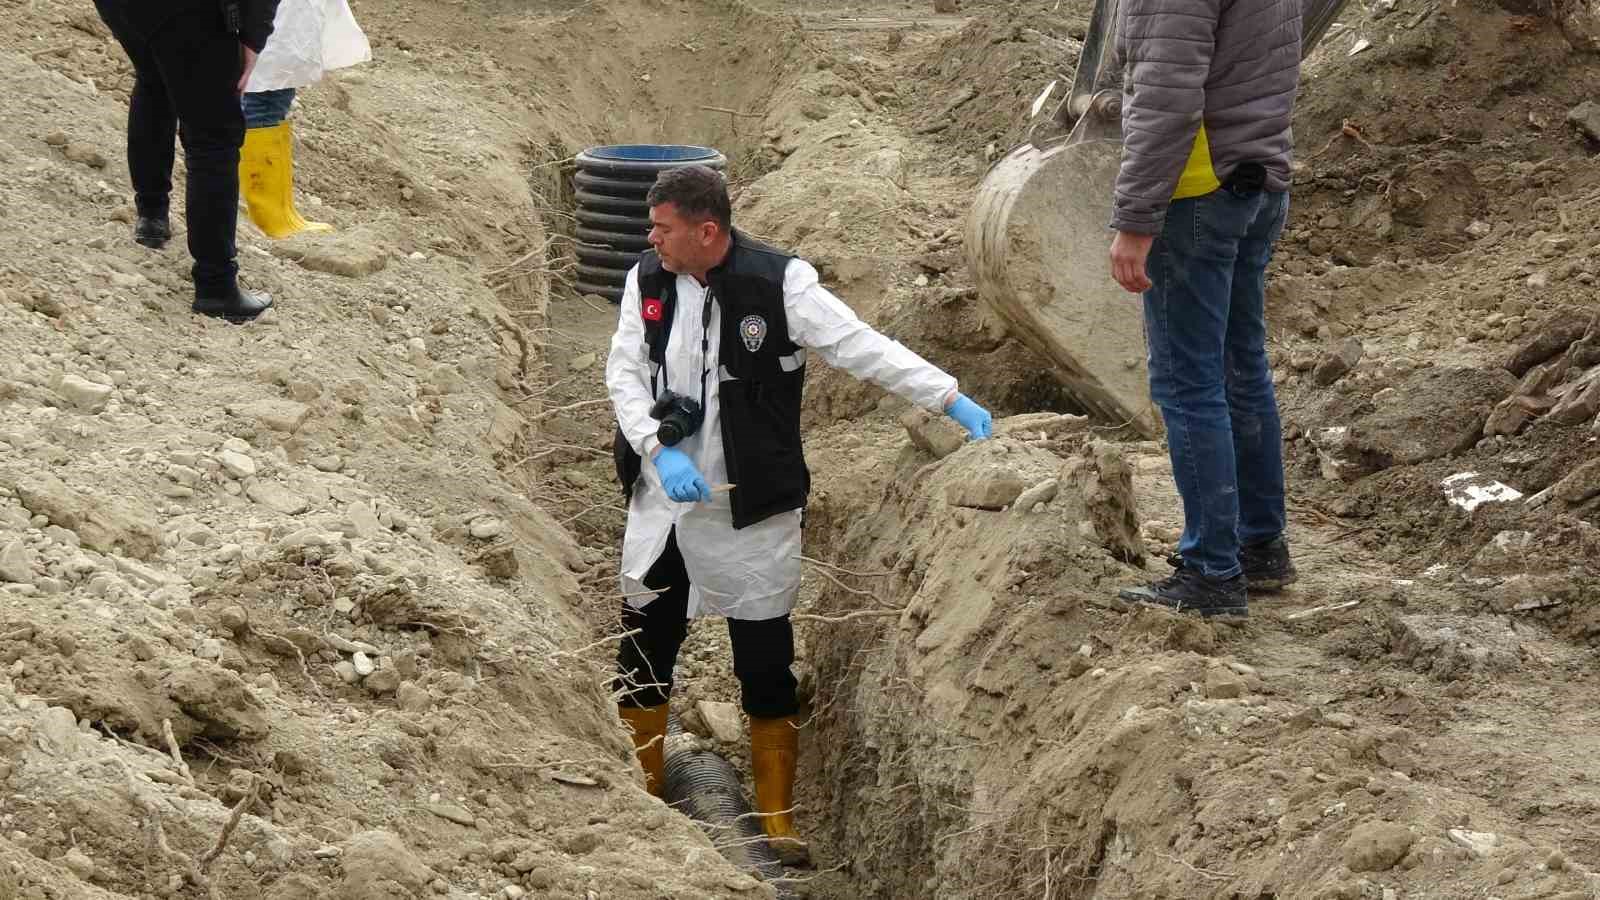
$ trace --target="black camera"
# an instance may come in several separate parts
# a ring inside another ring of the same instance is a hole
[[[660,421],[656,435],[662,445],[671,447],[695,433],[703,422],[704,412],[700,404],[693,400],[667,389],[656,401],[650,411],[650,416]]]

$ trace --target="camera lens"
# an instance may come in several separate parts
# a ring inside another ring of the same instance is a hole
[[[683,430],[673,416],[662,421],[658,428],[657,437],[661,444],[669,447],[674,446],[684,438]]]

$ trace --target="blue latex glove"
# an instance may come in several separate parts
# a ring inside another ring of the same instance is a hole
[[[681,503],[698,502],[711,502],[712,496],[709,487],[689,457],[683,452],[671,447],[662,447],[654,457],[654,462],[668,495],[675,501]]]
[[[963,394],[958,394],[956,400],[946,412],[953,419],[966,429],[969,434],[969,440],[981,440],[992,436],[992,417],[988,411]]]

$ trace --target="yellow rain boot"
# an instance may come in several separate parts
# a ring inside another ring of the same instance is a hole
[[[664,745],[668,723],[669,704],[663,704],[658,706],[641,708],[619,705],[619,715],[632,731],[632,739],[636,754],[646,775],[646,789],[652,796],[662,797],[664,778]]]
[[[794,784],[798,751],[798,717],[790,716],[770,719],[750,717],[750,734],[752,769],[756,799],[756,810],[761,816],[769,844],[786,866],[804,866],[810,863],[809,845],[794,832],[792,811]]]
[[[273,239],[285,238],[300,232],[328,232],[334,229],[326,223],[308,222],[299,215],[294,204],[292,139],[289,125],[286,121],[273,126],[247,129],[241,153],[239,169],[241,194],[246,198],[250,218],[264,234]]]

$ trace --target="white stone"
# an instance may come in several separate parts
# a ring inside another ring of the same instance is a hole
[[[1447,834],[1452,842],[1465,849],[1476,859],[1483,859],[1492,854],[1498,849],[1500,842],[1500,836],[1494,833],[1472,831],[1464,829],[1450,829]]]
[[[244,453],[229,449],[222,451],[217,455],[217,459],[229,476],[236,479],[242,479],[256,475],[258,468],[254,460]]]
[[[723,743],[736,744],[743,741],[743,728],[738,708],[731,703],[701,700],[697,702],[696,708],[714,738]]]
[[[474,520],[470,526],[470,533],[475,538],[488,540],[498,537],[504,533],[506,527],[504,521],[491,516],[485,516]]]
[[[64,707],[49,707],[40,717],[35,727],[41,750],[54,755],[65,756],[75,753],[79,747],[80,737],[76,717],[72,711]]]
[[[347,508],[346,514],[357,537],[364,539],[373,539],[380,535],[384,530],[371,503],[364,501],[351,502]]]
[[[223,651],[223,643],[218,639],[207,639],[201,642],[200,648],[196,651],[196,655],[202,659],[215,660],[221,658]]]
[[[0,582],[23,584],[32,584],[34,579],[33,568],[26,548],[22,540],[13,540],[0,551]]]
[[[80,849],[75,847],[62,857],[62,863],[75,875],[84,882],[92,879],[96,870],[95,862]]]
[[[99,413],[105,409],[114,390],[111,386],[95,383],[74,374],[67,374],[62,377],[56,387],[57,393],[77,407],[92,413]]]
[[[298,515],[307,511],[310,505],[308,500],[271,481],[254,481],[249,484],[245,492],[250,500],[284,515]]]
[[[379,655],[379,649],[373,645],[365,642],[351,640],[336,634],[328,634],[323,637],[329,645],[340,652],[348,654],[363,653],[369,656]]]
[[[376,669],[376,665],[368,655],[357,650],[352,656],[351,662],[355,672],[361,677],[365,677],[372,674]]]

